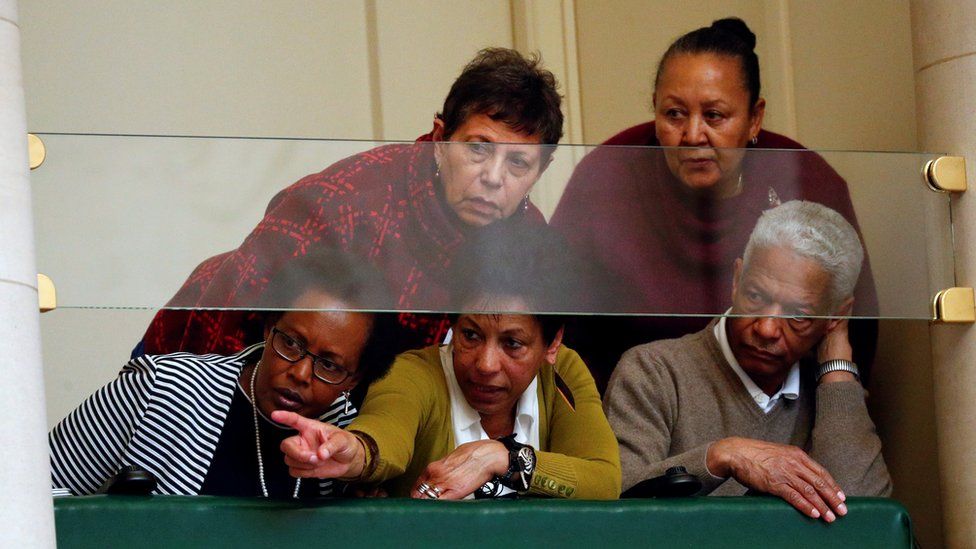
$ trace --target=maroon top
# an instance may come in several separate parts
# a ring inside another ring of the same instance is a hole
[[[342,160],[316,174],[309,175],[277,194],[269,203],[264,217],[238,248],[203,261],[166,306],[171,307],[253,307],[272,275],[285,263],[322,246],[330,246],[356,254],[375,265],[383,273],[398,310],[443,310],[448,304],[446,277],[452,258],[472,228],[463,223],[445,203],[435,179],[436,168],[430,143],[430,135],[420,137],[417,144],[387,144]],[[242,311],[162,310],[156,315],[144,337],[145,353],[167,353],[181,350],[197,353],[213,352],[229,354],[260,338],[263,327],[257,314]],[[449,325],[445,315],[399,314],[399,321],[408,333],[401,344],[406,348],[420,347],[441,341]],[[506,223],[524,223],[531,227],[546,225],[537,208],[519,209]]]
[[[761,212],[779,203],[797,199],[822,203],[843,215],[860,233],[845,181],[818,154],[804,149],[798,142],[772,132],[760,131],[755,149],[789,149],[749,153],[743,161],[741,193],[725,200],[709,200],[693,194],[669,172],[662,149],[645,148],[659,145],[652,121],[624,130],[588,154],[577,167],[550,223],[567,239],[576,252],[600,266],[605,285],[614,287],[618,311],[671,315],[701,315],[696,317],[620,319],[587,324],[585,334],[578,334],[568,343],[586,352],[599,383],[605,381],[621,353],[631,346],[658,339],[675,337],[702,329],[713,315],[723,313],[730,306],[734,260],[741,256]],[[855,293],[855,315],[876,315],[877,298],[869,265],[866,259]]]

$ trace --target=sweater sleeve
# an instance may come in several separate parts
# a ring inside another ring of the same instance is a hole
[[[569,389],[575,404],[575,409],[558,394],[554,395],[553,412],[551,418],[547,451],[537,451],[537,465],[529,494],[578,499],[616,499],[620,494],[621,475],[618,444],[601,407],[599,394],[593,379],[583,362],[575,352],[564,348],[555,370]]]
[[[707,470],[706,457],[710,443],[698,446],[676,455],[670,455],[671,439],[678,412],[678,393],[675,381],[662,361],[667,360],[653,350],[661,345],[653,343],[631,349],[623,355],[612,376],[605,397],[605,408],[607,416],[620,444],[623,487],[625,491],[641,481],[663,475],[669,467],[682,466],[702,482],[702,489],[699,494],[709,494],[727,480],[713,475]]]
[[[866,407],[863,388],[858,382],[823,383],[818,386],[816,394],[816,414],[809,455],[827,469],[848,496],[890,496],[892,489],[891,481],[881,450],[881,442]]]
[[[414,456],[416,437],[430,415],[435,388],[430,365],[422,360],[417,353],[406,353],[397,357],[388,375],[370,386],[358,416],[346,429],[364,433],[373,439],[376,445],[376,454],[367,456],[368,462],[365,469],[368,474],[360,480],[365,483],[378,483],[403,475]]]
[[[155,365],[150,356],[144,356],[132,360],[124,367],[117,378],[94,393],[56,425],[49,433],[49,446],[52,474],[52,486],[69,489],[74,495],[84,495],[94,493],[106,479],[117,473],[122,465],[122,458],[129,443],[144,414],[155,380]]]

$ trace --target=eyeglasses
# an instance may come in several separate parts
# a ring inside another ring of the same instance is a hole
[[[316,355],[308,351],[302,343],[276,327],[272,327],[272,348],[281,358],[291,363],[296,363],[308,356],[312,358],[313,376],[326,383],[335,385],[343,382],[351,375],[349,371],[330,360]]]

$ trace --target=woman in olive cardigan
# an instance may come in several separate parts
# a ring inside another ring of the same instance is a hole
[[[292,475],[297,477],[332,478],[382,485],[390,495],[434,499],[459,499],[469,497],[510,497],[520,494],[586,499],[613,499],[619,495],[621,477],[618,445],[604,414],[593,378],[576,352],[562,346],[562,319],[544,314],[515,314],[511,311],[551,311],[552,298],[565,299],[567,281],[559,280],[569,271],[559,263],[565,256],[547,234],[516,235],[518,246],[505,234],[494,234],[474,246],[454,277],[465,286],[459,290],[470,314],[458,314],[453,323],[451,344],[400,354],[387,377],[371,385],[358,417],[346,430],[288,413],[274,414],[274,420],[296,428],[300,433],[281,444]]]
[[[359,415],[346,431],[292,414],[274,415],[276,421],[296,427],[302,434],[285,442],[295,450],[284,447],[292,475],[303,477],[335,477],[370,484],[383,483],[388,495],[454,499],[467,497],[495,479],[518,476],[526,466],[497,438],[512,434],[521,414],[510,408],[508,428],[495,431],[485,424],[490,415],[477,410],[492,405],[492,392],[501,393],[503,388],[476,387],[478,381],[497,382],[500,374],[458,374],[458,356],[465,352],[460,343],[409,352],[398,357],[389,375],[371,387]],[[595,382],[576,352],[561,346],[558,335],[543,351],[554,360],[540,364],[533,380],[537,409],[538,445],[532,448],[535,462],[522,487],[509,480],[514,492],[543,496],[588,499],[614,499],[620,494],[619,447],[602,410]],[[455,324],[455,338],[471,337],[489,340],[492,323],[508,327],[520,322],[539,323],[532,315],[462,315]],[[457,417],[451,412],[458,403],[452,402],[452,382],[457,384],[468,405],[479,412],[487,439],[459,445],[454,433],[465,416]],[[464,392],[465,378],[472,381],[471,393],[485,393],[479,403]],[[444,355],[450,356],[455,367],[444,369]],[[503,370],[505,366],[489,365],[484,369]],[[458,328],[478,330],[465,336]],[[515,401],[526,400],[520,392]],[[496,383],[504,388],[516,384]]]

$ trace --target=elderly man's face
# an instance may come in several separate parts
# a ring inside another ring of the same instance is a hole
[[[732,297],[733,301],[732,314],[750,316],[729,318],[727,322],[728,337],[732,351],[743,370],[762,388],[780,385],[792,365],[816,345],[838,320],[803,318],[831,314],[829,301],[830,275],[815,261],[798,255],[786,248],[754,249],[750,265],[744,270],[741,258],[736,261]],[[850,307],[849,299],[842,308]]]

